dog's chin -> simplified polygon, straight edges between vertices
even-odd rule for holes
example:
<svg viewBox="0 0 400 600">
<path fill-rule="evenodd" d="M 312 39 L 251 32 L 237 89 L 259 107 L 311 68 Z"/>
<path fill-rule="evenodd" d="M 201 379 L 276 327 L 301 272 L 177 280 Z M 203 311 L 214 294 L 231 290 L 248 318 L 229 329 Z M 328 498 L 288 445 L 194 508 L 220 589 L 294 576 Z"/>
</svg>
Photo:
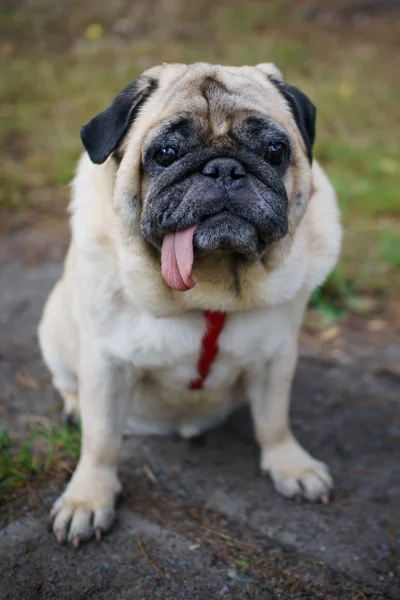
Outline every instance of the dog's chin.
<svg viewBox="0 0 400 600">
<path fill-rule="evenodd" d="M 237 253 L 249 259 L 255 259 L 260 257 L 268 244 L 265 240 L 261 240 L 256 227 L 244 218 L 232 214 L 225 211 L 220 212 L 220 213 L 207 217 L 200 221 L 196 228 L 193 242 L 195 254 L 201 256 L 220 250 Z"/>
</svg>

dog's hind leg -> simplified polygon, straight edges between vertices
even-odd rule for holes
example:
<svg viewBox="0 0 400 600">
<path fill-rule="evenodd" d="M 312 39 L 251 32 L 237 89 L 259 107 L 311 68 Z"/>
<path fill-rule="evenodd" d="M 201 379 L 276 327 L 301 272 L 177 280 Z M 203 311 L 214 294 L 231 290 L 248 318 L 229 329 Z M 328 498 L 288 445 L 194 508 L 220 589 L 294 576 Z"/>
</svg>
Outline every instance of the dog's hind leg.
<svg viewBox="0 0 400 600">
<path fill-rule="evenodd" d="M 74 327 L 69 316 L 64 307 L 62 281 L 59 281 L 48 298 L 38 330 L 39 342 L 44 360 L 52 375 L 52 383 L 63 399 L 64 405 L 64 416 L 67 423 L 76 423 L 79 415 L 78 380 L 76 375 L 75 364 L 78 359 L 78 345 Z"/>
</svg>

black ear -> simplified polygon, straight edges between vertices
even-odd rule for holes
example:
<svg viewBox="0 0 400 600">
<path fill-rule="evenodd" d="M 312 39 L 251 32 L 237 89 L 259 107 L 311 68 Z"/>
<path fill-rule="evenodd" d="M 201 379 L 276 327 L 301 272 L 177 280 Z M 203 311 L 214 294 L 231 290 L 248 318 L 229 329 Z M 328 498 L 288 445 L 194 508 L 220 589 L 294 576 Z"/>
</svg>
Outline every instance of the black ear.
<svg viewBox="0 0 400 600">
<path fill-rule="evenodd" d="M 140 108 L 151 94 L 157 87 L 157 80 L 141 76 L 132 82 L 122 91 L 115 97 L 111 105 L 105 110 L 92 119 L 89 123 L 81 128 L 80 134 L 82 142 L 93 163 L 100 164 L 104 162 L 118 147 L 131 124 L 137 115 Z"/>
<path fill-rule="evenodd" d="M 271 78 L 269 78 L 285 98 L 290 107 L 299 130 L 306 146 L 308 158 L 312 163 L 312 151 L 315 139 L 316 131 L 316 108 L 309 98 L 295 86 L 289 85 Z"/>
</svg>

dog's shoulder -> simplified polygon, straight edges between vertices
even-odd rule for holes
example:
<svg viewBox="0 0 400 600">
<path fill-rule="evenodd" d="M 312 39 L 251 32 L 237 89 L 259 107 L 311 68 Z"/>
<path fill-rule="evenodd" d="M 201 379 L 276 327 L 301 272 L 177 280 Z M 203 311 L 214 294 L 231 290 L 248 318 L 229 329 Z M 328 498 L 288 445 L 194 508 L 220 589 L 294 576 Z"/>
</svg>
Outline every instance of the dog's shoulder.
<svg viewBox="0 0 400 600">
<path fill-rule="evenodd" d="M 71 306 L 79 303 L 81 312 L 85 305 L 91 309 L 96 306 L 96 314 L 98 318 L 112 307 L 118 307 L 121 284 L 118 274 L 118 254 L 117 250 L 118 238 L 116 217 L 112 205 L 113 189 L 116 169 L 110 160 L 102 165 L 94 165 L 85 152 L 79 160 L 75 177 L 71 185 L 71 201 L 69 206 L 71 230 L 71 241 L 64 267 L 63 282 Z"/>
<path fill-rule="evenodd" d="M 85 152 L 79 160 L 76 173 L 71 185 L 71 199 L 69 210 L 71 217 L 72 241 L 78 248 L 89 247 L 91 243 L 102 246 L 105 238 L 109 237 L 116 219 L 112 204 L 113 190 L 115 181 L 116 167 L 113 161 L 109 160 L 101 165 L 94 165 Z"/>
</svg>

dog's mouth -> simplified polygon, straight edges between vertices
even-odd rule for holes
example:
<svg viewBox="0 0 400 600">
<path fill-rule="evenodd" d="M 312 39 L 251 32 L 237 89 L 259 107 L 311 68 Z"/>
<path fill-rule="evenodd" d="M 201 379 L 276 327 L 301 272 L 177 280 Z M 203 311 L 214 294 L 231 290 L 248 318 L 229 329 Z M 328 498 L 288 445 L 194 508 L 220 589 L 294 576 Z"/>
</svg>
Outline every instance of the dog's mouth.
<svg viewBox="0 0 400 600">
<path fill-rule="evenodd" d="M 249 262 L 258 261 L 270 245 L 287 234 L 288 226 L 287 212 L 288 200 L 283 178 L 287 164 L 278 169 L 268 163 L 265 159 L 248 152 L 240 151 L 237 157 L 232 157 L 232 148 L 227 150 L 228 156 L 221 156 L 213 149 L 199 153 L 190 153 L 165 170 L 151 181 L 143 206 L 141 217 L 141 231 L 145 240 L 161 251 L 162 274 L 166 282 L 174 290 L 187 291 L 194 287 L 192 273 L 195 260 L 206 255 L 212 255 L 215 251 L 227 253 L 231 265 L 231 259 Z M 207 268 L 212 267 L 212 263 L 207 263 Z"/>
<path fill-rule="evenodd" d="M 226 209 L 221 212 L 206 216 L 199 223 L 182 228 L 175 232 L 166 232 L 163 237 L 161 248 L 161 257 L 162 275 L 169 287 L 179 291 L 188 291 L 195 286 L 192 275 L 195 254 L 204 255 L 219 249 L 242 254 L 248 258 L 255 258 L 261 255 L 267 244 L 265 240 L 261 240 L 255 226 L 242 217 L 230 213 Z"/>
</svg>

